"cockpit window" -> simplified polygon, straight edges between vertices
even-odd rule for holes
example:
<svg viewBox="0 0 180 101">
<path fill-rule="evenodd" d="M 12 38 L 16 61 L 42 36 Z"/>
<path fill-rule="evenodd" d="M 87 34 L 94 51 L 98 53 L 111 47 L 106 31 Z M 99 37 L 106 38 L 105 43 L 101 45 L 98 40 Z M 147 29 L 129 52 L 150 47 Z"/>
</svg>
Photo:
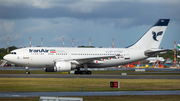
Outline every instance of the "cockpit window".
<svg viewBox="0 0 180 101">
<path fill-rule="evenodd" d="M 16 55 L 16 52 L 10 52 L 10 54 L 12 54 Z"/>
</svg>

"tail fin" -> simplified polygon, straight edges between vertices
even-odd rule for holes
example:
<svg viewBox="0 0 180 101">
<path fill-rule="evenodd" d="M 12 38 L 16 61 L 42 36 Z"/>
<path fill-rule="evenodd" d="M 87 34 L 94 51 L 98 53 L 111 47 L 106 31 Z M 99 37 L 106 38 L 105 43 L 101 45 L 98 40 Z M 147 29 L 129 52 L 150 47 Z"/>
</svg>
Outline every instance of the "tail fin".
<svg viewBox="0 0 180 101">
<path fill-rule="evenodd" d="M 179 51 L 180 49 L 180 44 L 177 44 Z"/>
<path fill-rule="evenodd" d="M 129 47 L 127 48 L 131 48 L 146 49 L 158 49 L 160 44 L 165 32 L 170 19 L 160 19 L 144 34 L 136 43 Z"/>
</svg>

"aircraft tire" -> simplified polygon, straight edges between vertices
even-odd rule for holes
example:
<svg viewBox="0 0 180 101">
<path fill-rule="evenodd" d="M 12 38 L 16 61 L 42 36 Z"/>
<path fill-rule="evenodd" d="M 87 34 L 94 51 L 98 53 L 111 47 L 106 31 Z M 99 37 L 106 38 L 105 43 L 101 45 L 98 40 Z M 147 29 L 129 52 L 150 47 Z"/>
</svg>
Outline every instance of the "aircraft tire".
<svg viewBox="0 0 180 101">
<path fill-rule="evenodd" d="M 81 76 L 82 75 L 85 75 L 86 73 L 86 71 L 80 71 Z"/>
<path fill-rule="evenodd" d="M 79 71 L 75 71 L 75 72 L 73 73 L 77 75 L 81 73 Z"/>
<path fill-rule="evenodd" d="M 28 71 L 25 72 L 26 76 L 27 75 L 31 73 Z"/>
<path fill-rule="evenodd" d="M 93 73 L 91 71 L 87 71 L 86 73 L 87 75 L 91 75 Z"/>
</svg>

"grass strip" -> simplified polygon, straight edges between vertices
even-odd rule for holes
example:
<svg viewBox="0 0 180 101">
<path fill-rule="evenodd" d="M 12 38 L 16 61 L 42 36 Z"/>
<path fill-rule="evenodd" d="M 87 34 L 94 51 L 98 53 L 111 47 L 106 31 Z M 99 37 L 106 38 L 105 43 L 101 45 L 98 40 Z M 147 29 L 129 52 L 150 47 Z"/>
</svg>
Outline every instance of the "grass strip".
<svg viewBox="0 0 180 101">
<path fill-rule="evenodd" d="M 179 79 L 105 79 L 85 78 L 0 78 L 0 92 L 47 92 L 70 91 L 81 91 L 81 87 L 83 87 L 83 91 L 147 91 L 166 90 L 180 90 L 180 85 L 179 87 L 180 81 Z M 118 89 L 110 88 L 110 81 L 119 81 L 120 83 L 120 87 L 122 88 Z"/>
</svg>

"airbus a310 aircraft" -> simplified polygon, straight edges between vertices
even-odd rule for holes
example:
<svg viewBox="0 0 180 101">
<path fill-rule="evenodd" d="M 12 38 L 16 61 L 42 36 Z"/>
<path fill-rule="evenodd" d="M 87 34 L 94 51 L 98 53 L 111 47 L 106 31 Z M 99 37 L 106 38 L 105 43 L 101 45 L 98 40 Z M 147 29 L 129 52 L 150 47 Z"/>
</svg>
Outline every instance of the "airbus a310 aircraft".
<svg viewBox="0 0 180 101">
<path fill-rule="evenodd" d="M 168 49 L 164 50 L 162 49 L 158 49 L 163 37 L 168 24 L 170 19 L 159 19 L 138 41 L 134 44 L 126 48 L 78 48 L 52 47 L 32 47 L 17 49 L 12 51 L 8 54 L 3 57 L 4 59 L 5 60 L 15 64 L 25 66 L 27 69 L 26 74 L 29 74 L 28 67 L 38 67 L 45 68 L 46 73 L 47 72 L 58 72 L 65 71 L 76 70 L 74 74 L 91 74 L 91 71 L 88 71 L 88 68 L 100 68 L 109 67 L 127 64 L 130 63 L 142 60 L 154 55 L 165 53 Z M 84 71 L 80 71 L 80 68 L 84 68 Z"/>
</svg>

